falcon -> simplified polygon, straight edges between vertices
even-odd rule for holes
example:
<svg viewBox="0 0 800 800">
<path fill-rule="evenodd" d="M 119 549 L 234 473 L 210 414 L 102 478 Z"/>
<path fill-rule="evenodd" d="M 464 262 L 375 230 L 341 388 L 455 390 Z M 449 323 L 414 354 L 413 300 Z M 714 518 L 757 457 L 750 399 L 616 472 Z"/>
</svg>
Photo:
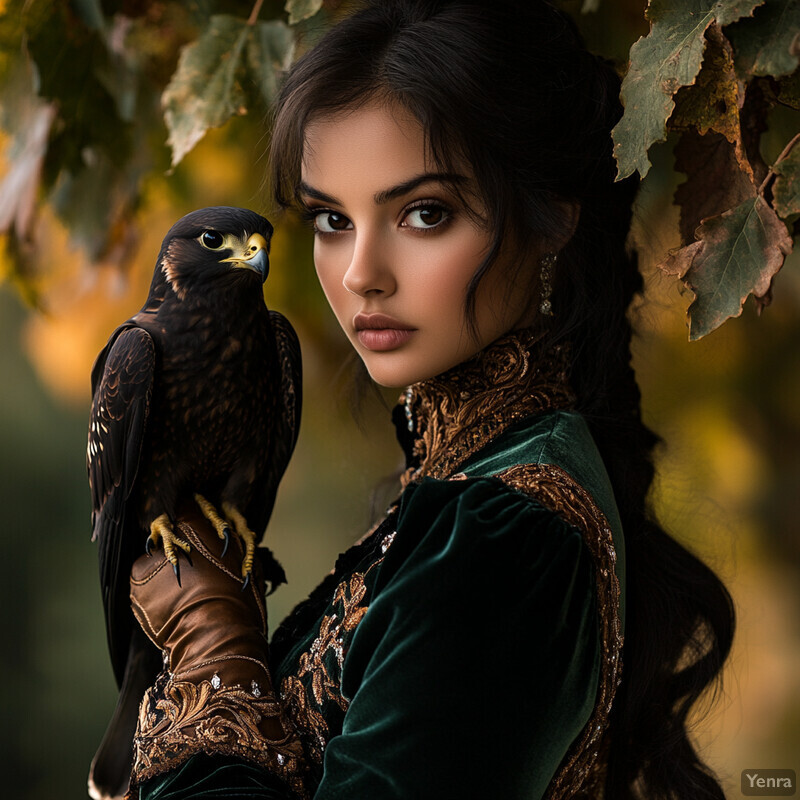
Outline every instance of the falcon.
<svg viewBox="0 0 800 800">
<path fill-rule="evenodd" d="M 280 314 L 266 308 L 261 287 L 269 272 L 269 245 L 273 229 L 269 221 L 250 210 L 215 206 L 190 213 L 172 226 L 163 241 L 144 308 L 113 332 L 92 368 L 92 401 L 87 450 L 87 465 L 92 498 L 93 539 L 99 544 L 100 577 L 110 655 L 120 693 L 117 709 L 93 765 L 91 780 L 95 796 L 112 796 L 125 786 L 110 787 L 130 764 L 131 745 L 139 701 L 161 668 L 161 656 L 136 623 L 129 602 L 129 580 L 132 563 L 146 550 L 161 546 L 180 583 L 180 559 L 191 559 L 189 545 L 176 534 L 176 520 L 185 504 L 195 502 L 217 531 L 224 550 L 231 535 L 242 537 L 246 546 L 241 575 L 247 585 L 258 545 L 271 515 L 277 489 L 297 440 L 301 403 L 301 365 L 299 343 L 291 324 Z M 273 587 L 286 578 L 266 547 L 257 549 Z"/>
</svg>

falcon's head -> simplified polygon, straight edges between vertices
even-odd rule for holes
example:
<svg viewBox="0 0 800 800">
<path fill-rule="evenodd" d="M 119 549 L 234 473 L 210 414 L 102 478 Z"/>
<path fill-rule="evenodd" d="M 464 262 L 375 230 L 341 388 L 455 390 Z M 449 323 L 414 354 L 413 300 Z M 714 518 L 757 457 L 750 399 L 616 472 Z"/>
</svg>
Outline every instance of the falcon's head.
<svg viewBox="0 0 800 800">
<path fill-rule="evenodd" d="M 213 287 L 244 283 L 260 284 L 266 279 L 269 269 L 269 245 L 273 230 L 268 220 L 252 211 L 233 207 L 210 207 L 192 212 L 175 223 L 164 238 L 154 274 L 153 287 L 165 281 L 181 300 L 196 290 L 207 290 Z"/>
</svg>

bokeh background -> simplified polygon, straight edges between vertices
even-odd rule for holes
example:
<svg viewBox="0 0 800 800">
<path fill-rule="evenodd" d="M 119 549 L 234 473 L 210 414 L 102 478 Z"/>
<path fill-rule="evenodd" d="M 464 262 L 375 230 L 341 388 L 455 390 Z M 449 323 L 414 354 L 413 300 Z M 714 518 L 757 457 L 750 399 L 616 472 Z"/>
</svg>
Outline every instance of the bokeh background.
<svg viewBox="0 0 800 800">
<path fill-rule="evenodd" d="M 141 307 L 162 236 L 178 216 L 205 205 L 243 205 L 268 214 L 276 224 L 270 277 L 265 288 L 267 304 L 289 316 L 299 333 L 304 357 L 304 417 L 297 451 L 283 482 L 267 540 L 286 570 L 290 581 L 269 599 L 272 627 L 332 568 L 336 556 L 364 533 L 375 511 L 389 498 L 399 455 L 389 417 L 393 393 L 378 393 L 364 404 L 358 423 L 351 415 L 349 349 L 315 281 L 309 231 L 293 219 L 275 217 L 264 189 L 266 130 L 257 120 L 236 119 L 206 137 L 173 173 L 156 169 L 145 178 L 145 194 L 135 219 L 140 234 L 131 263 L 124 269 L 113 263 L 92 265 L 53 214 L 44 209 L 38 228 L 35 284 L 39 301 L 34 309 L 7 253 L 0 261 L 0 542 L 0 607 L 4 618 L 0 667 L 3 721 L 0 736 L 4 796 L 18 798 L 84 798 L 87 767 L 115 703 L 116 692 L 106 649 L 94 546 L 90 541 L 90 504 L 84 465 L 91 363 L 114 326 Z M 775 281 L 773 304 L 759 317 L 749 302 L 742 316 L 697 343 L 688 344 L 685 311 L 690 299 L 655 267 L 666 251 L 677 244 L 677 210 L 670 204 L 677 180 L 672 170 L 672 140 L 653 149 L 654 168 L 642 185 L 633 234 L 647 281 L 646 297 L 634 312 L 638 330 L 634 354 L 647 422 L 663 437 L 653 503 L 670 532 L 713 565 L 732 592 L 739 616 L 738 634 L 720 694 L 697 713 L 696 737 L 731 798 L 738 798 L 740 774 L 744 768 L 793 768 L 800 771 L 800 321 L 800 258 L 792 255 Z M 616 14 L 589 19 L 586 32 L 594 49 L 623 58 L 632 41 L 646 31 L 641 3 L 624 2 Z M 795 120 L 775 119 L 776 140 L 765 137 L 764 148 L 775 148 Z"/>
</svg>

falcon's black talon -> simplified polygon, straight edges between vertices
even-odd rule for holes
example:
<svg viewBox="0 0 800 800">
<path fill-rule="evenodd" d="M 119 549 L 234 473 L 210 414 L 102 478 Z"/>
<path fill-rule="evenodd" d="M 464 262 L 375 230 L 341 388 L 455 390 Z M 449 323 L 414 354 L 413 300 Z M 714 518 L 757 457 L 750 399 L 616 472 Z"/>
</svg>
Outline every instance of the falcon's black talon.
<svg viewBox="0 0 800 800">
<path fill-rule="evenodd" d="M 145 547 L 146 555 L 151 556 L 152 552 L 152 541 L 150 537 L 148 536 L 146 540 Z"/>
<path fill-rule="evenodd" d="M 250 572 L 248 572 L 245 576 L 241 591 L 244 592 L 248 586 L 250 581 Z"/>
<path fill-rule="evenodd" d="M 182 588 L 181 584 L 179 564 L 176 558 L 176 561 L 172 563 L 173 569 L 178 585 Z"/>
<path fill-rule="evenodd" d="M 220 557 L 223 558 L 226 554 L 229 545 L 230 537 L 230 529 L 227 525 L 223 528 L 224 544 L 223 549 Z"/>
</svg>

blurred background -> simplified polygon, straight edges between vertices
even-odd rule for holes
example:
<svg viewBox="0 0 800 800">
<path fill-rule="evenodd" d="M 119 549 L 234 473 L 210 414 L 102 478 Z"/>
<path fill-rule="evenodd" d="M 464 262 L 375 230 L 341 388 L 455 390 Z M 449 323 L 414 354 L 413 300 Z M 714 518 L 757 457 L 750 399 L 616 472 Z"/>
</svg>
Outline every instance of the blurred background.
<svg viewBox="0 0 800 800">
<path fill-rule="evenodd" d="M 208 205 L 240 205 L 265 213 L 275 222 L 271 273 L 264 290 L 267 304 L 291 318 L 303 348 L 305 405 L 300 441 L 281 488 L 266 541 L 286 568 L 289 582 L 270 598 L 271 628 L 326 575 L 338 555 L 365 532 L 375 508 L 382 508 L 394 488 L 380 481 L 397 469 L 399 453 L 389 419 L 392 391 L 367 401 L 358 424 L 349 410 L 348 346 L 317 285 L 313 269 L 310 232 L 292 218 L 275 216 L 263 187 L 266 142 L 264 121 L 250 116 L 211 131 L 172 173 L 164 146 L 158 163 L 142 177 L 143 199 L 131 213 L 137 234 L 124 265 L 111 257 L 93 262 L 47 207 L 37 222 L 35 272 L 21 276 L 15 254 L 5 250 L 0 261 L 0 507 L 3 513 L 0 594 L 5 621 L 0 676 L 4 720 L 0 735 L 4 795 L 19 798 L 84 798 L 87 768 L 115 703 L 116 691 L 107 655 L 94 545 L 90 541 L 90 503 L 84 461 L 91 363 L 114 327 L 142 306 L 163 233 L 185 212 Z M 733 594 L 739 617 L 738 635 L 719 696 L 707 715 L 697 714 L 696 738 L 732 798 L 739 798 L 740 772 L 747 768 L 800 768 L 800 384 L 800 258 L 792 255 L 775 281 L 773 304 L 759 317 L 749 301 L 742 316 L 696 343 L 688 343 L 685 311 L 691 298 L 655 267 L 669 248 L 677 246 L 677 210 L 670 204 L 676 184 L 671 139 L 651 152 L 654 167 L 642 185 L 633 234 L 647 281 L 646 299 L 634 310 L 638 331 L 634 355 L 647 421 L 663 438 L 653 502 L 668 531 L 713 566 Z M 590 46 L 623 59 L 634 39 L 646 32 L 641 3 L 624 2 L 615 15 L 590 17 L 586 23 Z M 774 119 L 775 141 L 765 136 L 764 149 L 776 148 L 793 120 Z"/>
</svg>

